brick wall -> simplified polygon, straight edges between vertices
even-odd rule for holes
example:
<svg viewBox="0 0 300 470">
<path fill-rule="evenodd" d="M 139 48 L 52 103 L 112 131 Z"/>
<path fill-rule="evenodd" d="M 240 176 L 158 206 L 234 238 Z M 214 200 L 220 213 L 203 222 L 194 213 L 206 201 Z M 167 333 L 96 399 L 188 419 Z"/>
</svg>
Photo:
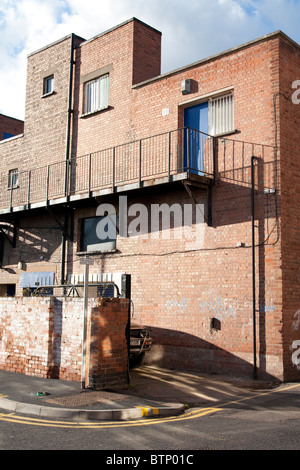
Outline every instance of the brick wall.
<svg viewBox="0 0 300 470">
<path fill-rule="evenodd" d="M 160 74 L 161 40 L 161 33 L 134 19 L 105 34 L 85 42 L 76 50 L 75 91 L 75 104 L 73 146 L 73 156 L 79 156 L 135 140 L 136 136 L 133 124 L 135 117 L 132 113 L 131 94 L 131 86 L 139 80 L 145 80 Z M 84 83 L 91 78 L 91 73 L 99 72 L 100 77 L 107 68 L 109 72 L 109 108 L 91 116 L 83 117 L 84 89 Z"/>
<path fill-rule="evenodd" d="M 278 34 L 203 62 L 132 87 L 133 83 L 158 73 L 158 61 L 152 67 L 138 60 L 143 50 L 142 41 L 133 48 L 134 39 L 150 40 L 149 56 L 159 50 L 161 34 L 138 23 L 128 22 L 121 27 L 84 43 L 76 50 L 76 62 L 72 156 L 85 154 L 111 146 L 175 129 L 183 125 L 184 108 L 204 99 L 207 95 L 231 88 L 234 92 L 236 134 L 218 139 L 216 150 L 216 181 L 212 191 L 212 226 L 205 226 L 204 246 L 193 250 L 177 239 L 164 239 L 160 231 L 155 239 L 139 236 L 123 239 L 118 236 L 116 253 L 95 255 L 94 272 L 126 272 L 132 275 L 132 295 L 136 318 L 151 327 L 155 345 L 149 359 L 155 363 L 197 368 L 212 371 L 250 371 L 253 359 L 251 216 L 250 162 L 252 154 L 258 158 L 255 167 L 255 210 L 257 317 L 257 336 L 258 366 L 261 373 L 287 379 L 299 378 L 299 372 L 291 361 L 292 343 L 298 339 L 294 324 L 297 319 L 299 291 L 299 245 L 297 174 L 299 147 L 298 143 L 299 111 L 290 101 L 292 81 L 300 78 L 299 49 Z M 83 80 L 95 71 L 110 66 L 111 81 L 109 110 L 88 117 L 82 118 Z M 43 155 L 54 160 L 65 146 L 65 132 L 58 132 L 57 123 L 64 129 L 65 116 L 62 104 L 66 98 L 65 89 L 58 98 L 60 103 L 56 123 L 54 115 L 47 118 L 53 135 L 48 136 L 44 128 L 34 131 L 35 112 L 27 128 L 32 133 L 27 142 L 33 142 L 35 156 L 39 147 L 43 148 L 51 136 L 51 146 Z M 130 203 L 144 203 L 149 210 L 152 204 L 173 203 L 190 204 L 192 200 L 182 185 L 176 185 L 164 190 L 158 188 L 130 196 Z M 82 272 L 77 244 L 80 218 L 95 215 L 97 202 L 89 200 L 87 204 L 69 211 L 74 215 L 74 232 L 68 243 L 68 274 Z M 15 263 L 22 252 L 26 252 L 28 267 L 38 263 L 37 251 L 30 252 L 29 245 L 36 242 L 37 232 L 29 230 L 11 252 L 11 269 L 16 269 Z M 47 262 L 56 266 L 59 278 L 60 254 L 57 236 L 45 231 L 43 246 L 47 254 Z M 7 161 L 24 156 L 24 138 L 1 145 Z M 67 61 L 70 44 L 67 40 L 48 50 L 54 60 L 58 50 Z M 195 201 L 204 204 L 207 212 L 207 192 L 195 186 L 191 191 Z M 191 94 L 183 96 L 181 92 L 182 79 L 194 80 Z M 51 112 L 52 95 L 42 105 L 43 112 Z M 219 328 L 211 328 L 211 317 L 220 321 Z M 67 83 L 68 71 L 64 63 L 62 82 Z M 1 281 L 14 274 L 1 271 Z M 31 57 L 31 68 L 38 60 L 38 55 Z M 99 163 L 92 176 L 103 171 Z M 107 201 L 117 204 L 117 198 L 112 195 Z M 35 101 L 29 96 L 28 106 L 34 106 Z M 275 193 L 265 194 L 265 189 L 276 189 Z M 42 51 L 41 60 L 46 60 L 46 51 Z M 141 68 L 133 71 L 133 64 Z M 259 142 L 254 145 L 245 142 Z"/>
<path fill-rule="evenodd" d="M 218 142 L 216 183 L 213 189 L 213 227 L 205 227 L 205 242 L 202 248 L 191 251 L 178 240 L 162 240 L 162 233 L 158 234 L 158 240 L 146 240 L 139 237 L 117 241 L 117 254 L 96 256 L 94 270 L 123 271 L 132 274 L 132 298 L 137 318 L 151 327 L 154 340 L 153 350 L 147 359 L 155 363 L 215 371 L 250 372 L 253 359 L 252 281 L 250 164 L 252 154 L 260 158 L 255 170 L 256 192 L 256 248 L 257 332 L 258 365 L 261 373 L 283 378 L 281 335 L 282 301 L 281 241 L 279 235 L 278 214 L 280 199 L 263 193 L 265 189 L 274 187 L 277 170 L 274 151 L 275 123 L 273 108 L 273 96 L 279 89 L 278 78 L 279 39 L 273 38 L 231 54 L 226 54 L 215 60 L 209 60 L 181 72 L 133 88 L 131 127 L 138 138 L 183 126 L 183 108 L 197 98 L 233 86 L 235 103 L 235 123 L 238 133 Z M 156 192 L 149 196 L 142 193 L 131 202 L 145 203 L 149 210 L 152 203 L 171 203 L 190 204 L 191 200 L 185 191 L 176 187 L 176 191 Z M 190 78 L 198 85 L 184 98 L 181 93 L 181 79 Z M 204 190 L 193 188 L 193 197 L 207 208 L 207 195 Z M 78 272 L 80 268 L 73 256 L 77 249 L 71 244 L 69 269 Z M 77 218 L 93 213 L 94 209 L 75 211 L 75 241 Z M 213 316 L 220 320 L 221 330 L 210 328 Z M 246 145 L 243 141 L 261 142 L 267 146 Z M 169 108 L 169 114 L 162 116 L 162 108 Z M 238 247 L 239 242 L 245 243 L 246 247 Z M 147 108 L 147 119 L 142 118 Z"/>
<path fill-rule="evenodd" d="M 83 316 L 83 299 L 73 298 L 57 298 L 53 297 L 37 298 L 15 297 L 17 298 L 0 298 L 0 369 L 40 377 L 77 381 L 81 381 Z M 125 299 L 102 302 L 90 299 L 87 325 L 87 378 L 91 376 L 91 385 L 100 388 L 105 386 L 114 387 L 128 383 L 128 356 L 126 332 L 128 325 L 128 303 Z M 109 343 L 108 348 L 102 346 Z"/>
<path fill-rule="evenodd" d="M 132 125 L 138 137 L 144 137 L 175 129 L 183 126 L 183 112 L 185 107 L 197 104 L 197 100 L 205 102 L 205 96 L 226 89 L 233 89 L 235 104 L 234 122 L 238 133 L 234 136 L 229 136 L 237 140 L 255 142 L 274 145 L 273 103 L 272 96 L 279 90 L 278 77 L 279 42 L 275 36 L 268 40 L 255 43 L 251 46 L 211 59 L 204 60 L 197 65 L 185 68 L 174 73 L 167 74 L 161 78 L 134 87 L 132 104 L 134 112 L 132 118 Z M 181 80 L 191 79 L 193 83 L 190 94 L 181 95 Z M 162 115 L 162 109 L 169 109 L 169 114 Z M 143 112 L 147 108 L 147 119 L 143 119 Z"/>
<path fill-rule="evenodd" d="M 112 387 L 118 388 L 125 385 L 129 382 L 128 369 L 128 344 L 127 339 L 129 332 L 129 303 L 127 299 L 106 298 L 98 300 L 98 304 L 92 308 L 91 313 L 89 372 L 89 383 L 93 388 L 100 389 Z"/>
<path fill-rule="evenodd" d="M 278 70 L 280 77 L 280 89 L 275 101 L 277 114 L 278 138 L 278 144 L 280 152 L 281 212 L 280 210 L 282 227 L 281 235 L 282 239 L 282 269 L 283 275 L 282 298 L 283 302 L 282 335 L 283 359 L 286 377 L 299 378 L 299 361 L 292 361 L 292 355 L 299 350 L 300 332 L 299 314 L 300 300 L 300 289 L 299 285 L 300 273 L 300 237 L 299 216 L 300 198 L 298 189 L 300 182 L 299 178 L 300 164 L 300 142 L 298 129 L 300 124 L 300 105 L 293 102 L 292 95 L 294 91 L 293 82 L 300 79 L 300 69 L 299 48 L 294 44 L 280 41 L 280 60 Z"/>
<path fill-rule="evenodd" d="M 204 245 L 190 247 L 188 242 L 176 237 L 176 231 L 171 228 L 170 239 L 162 237 L 168 233 L 147 231 L 144 235 L 117 239 L 117 253 L 96 255 L 90 272 L 125 272 L 131 274 L 131 293 L 134 306 L 134 319 L 150 326 L 154 342 L 152 352 L 145 358 L 150 363 L 181 368 L 192 368 L 203 371 L 251 374 L 253 359 L 252 280 L 251 226 L 250 187 L 241 188 L 237 185 L 226 190 L 214 189 L 213 202 L 213 227 L 204 226 Z M 262 247 L 256 249 L 256 257 L 258 344 L 258 362 L 262 373 L 271 376 L 282 377 L 281 320 L 281 284 L 277 258 L 281 259 L 279 246 L 266 245 L 265 250 L 266 263 L 264 265 Z M 152 204 L 179 203 L 183 209 L 185 204 L 192 204 L 191 199 L 183 187 L 175 191 L 128 199 L 128 207 L 137 202 L 145 204 L 150 215 Z M 257 218 L 261 232 L 269 224 L 273 228 L 272 200 L 270 198 L 267 221 L 261 214 Z M 198 204 L 203 204 L 207 214 L 207 195 L 205 190 L 193 188 L 192 193 Z M 77 250 L 75 245 L 70 248 L 69 269 L 73 272 L 80 272 L 79 258 L 73 258 Z M 80 217 L 92 215 L 92 209 L 88 213 L 83 210 L 75 212 L 75 241 Z M 211 318 L 219 319 L 220 329 L 211 328 Z M 276 228 L 270 238 L 271 243 L 276 241 Z M 257 234 L 256 242 L 262 241 L 263 233 Z M 238 242 L 245 243 L 245 247 L 239 247 Z M 263 203 L 264 195 L 258 196 Z"/>
<path fill-rule="evenodd" d="M 30 198 L 32 202 L 46 198 L 47 174 L 47 167 L 49 163 L 49 182 L 53 189 L 52 196 L 64 194 L 65 178 L 65 168 L 67 127 L 71 45 L 71 35 L 59 41 L 29 55 L 27 65 L 26 101 L 25 112 L 24 135 L 19 138 L 8 141 L 1 141 L 0 146 L 0 178 L 1 187 L 5 188 L 0 197 L 1 207 L 9 207 L 10 192 L 6 190 L 9 170 L 13 168 L 19 169 L 18 187 L 13 192 L 13 206 L 25 205 L 27 201 L 27 191 L 29 186 L 28 173 L 31 169 Z M 54 78 L 54 93 L 44 94 L 44 79 L 52 74 Z M 75 45 L 81 40 L 75 36 Z"/>
</svg>

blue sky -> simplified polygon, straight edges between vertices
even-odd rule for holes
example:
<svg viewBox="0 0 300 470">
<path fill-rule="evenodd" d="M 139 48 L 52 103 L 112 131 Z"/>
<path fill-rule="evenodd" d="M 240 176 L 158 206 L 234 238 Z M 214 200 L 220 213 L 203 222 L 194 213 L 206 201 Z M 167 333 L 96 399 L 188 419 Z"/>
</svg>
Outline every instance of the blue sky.
<svg viewBox="0 0 300 470">
<path fill-rule="evenodd" d="M 294 40 L 300 44 L 300 0 L 116 0 L 0 0 L 0 61 L 1 65 L 0 82 L 0 113 L 23 119 L 25 107 L 26 63 L 28 54 L 73 32 L 78 35 L 88 39 L 132 17 L 136 17 L 154 27 L 162 32 L 162 73 L 170 71 L 264 35 L 280 29 Z"/>
</svg>

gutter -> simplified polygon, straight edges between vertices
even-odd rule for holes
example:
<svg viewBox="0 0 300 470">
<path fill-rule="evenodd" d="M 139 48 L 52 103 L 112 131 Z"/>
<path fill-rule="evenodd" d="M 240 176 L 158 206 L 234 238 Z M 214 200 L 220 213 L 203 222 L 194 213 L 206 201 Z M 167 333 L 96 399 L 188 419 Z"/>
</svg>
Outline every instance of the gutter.
<svg viewBox="0 0 300 470">
<path fill-rule="evenodd" d="M 257 379 L 257 373 L 256 352 L 256 292 L 255 279 L 256 281 L 255 272 L 255 211 L 254 194 L 255 190 L 254 171 L 254 161 L 259 159 L 253 155 L 251 158 L 251 211 L 252 233 L 252 304 L 253 314 L 252 312 L 253 318 L 253 379 Z"/>
<path fill-rule="evenodd" d="M 70 64 L 69 81 L 68 104 L 67 124 L 66 145 L 66 163 L 65 186 L 65 195 L 68 196 L 68 165 L 70 157 L 70 153 L 71 121 L 71 116 L 73 112 L 72 107 L 72 92 L 73 74 L 74 58 L 73 60 L 74 52 L 74 33 L 71 36 L 71 43 Z"/>
<path fill-rule="evenodd" d="M 66 164 L 65 171 L 65 196 L 68 197 L 69 170 L 70 158 L 70 152 L 71 130 L 71 117 L 73 112 L 72 107 L 72 89 L 73 77 L 74 55 L 74 42 L 74 35 L 72 32 L 71 39 L 70 66 L 69 79 L 68 104 L 67 120 L 66 143 L 66 149 L 65 160 Z M 66 248 L 66 236 L 67 228 L 68 214 L 66 214 L 62 231 L 62 245 L 61 268 L 61 284 L 64 284 L 65 278 L 65 270 Z"/>
</svg>

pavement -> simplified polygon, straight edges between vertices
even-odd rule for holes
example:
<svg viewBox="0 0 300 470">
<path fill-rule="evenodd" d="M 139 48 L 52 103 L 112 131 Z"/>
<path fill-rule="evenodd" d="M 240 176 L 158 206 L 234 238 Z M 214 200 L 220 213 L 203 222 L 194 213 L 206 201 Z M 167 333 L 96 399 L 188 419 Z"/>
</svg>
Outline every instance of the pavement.
<svg viewBox="0 0 300 470">
<path fill-rule="evenodd" d="M 72 382 L 55 379 L 46 379 L 0 370 L 0 409 L 12 412 L 50 418 L 69 419 L 74 421 L 83 420 L 128 420 L 154 418 L 172 416 L 183 414 L 192 407 L 203 407 L 216 406 L 245 393 L 273 388 L 279 385 L 278 383 L 244 378 L 204 374 L 193 371 L 182 371 L 165 369 L 147 365 L 130 370 L 130 383 L 121 390 L 103 390 L 81 389 L 81 382 Z"/>
</svg>

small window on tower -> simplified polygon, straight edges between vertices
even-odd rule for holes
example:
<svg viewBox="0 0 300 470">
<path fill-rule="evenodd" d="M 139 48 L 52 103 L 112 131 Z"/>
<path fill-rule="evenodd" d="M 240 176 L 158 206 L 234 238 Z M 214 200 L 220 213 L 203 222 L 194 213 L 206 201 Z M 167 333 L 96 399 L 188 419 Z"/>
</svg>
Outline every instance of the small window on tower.
<svg viewBox="0 0 300 470">
<path fill-rule="evenodd" d="M 48 94 L 53 93 L 54 89 L 54 76 L 53 75 L 46 77 L 44 80 L 44 91 L 43 89 L 44 95 Z"/>
</svg>

